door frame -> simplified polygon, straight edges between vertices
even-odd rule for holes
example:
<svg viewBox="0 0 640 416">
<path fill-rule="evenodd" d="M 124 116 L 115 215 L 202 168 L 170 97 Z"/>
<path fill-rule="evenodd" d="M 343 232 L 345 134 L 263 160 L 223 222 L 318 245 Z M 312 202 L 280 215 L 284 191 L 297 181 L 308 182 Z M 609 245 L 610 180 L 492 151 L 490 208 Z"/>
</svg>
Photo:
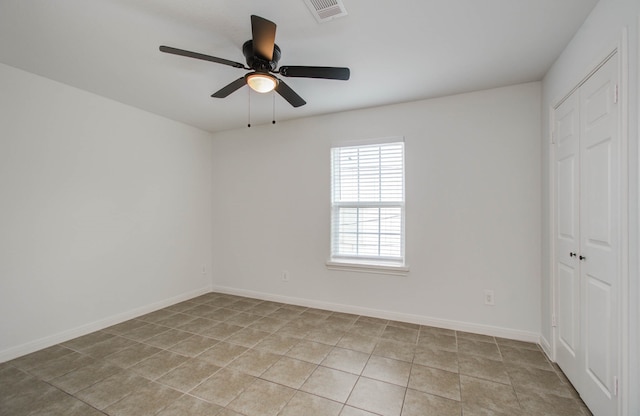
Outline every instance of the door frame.
<svg viewBox="0 0 640 416">
<path fill-rule="evenodd" d="M 617 42 L 600 55 L 600 59 L 588 68 L 570 90 L 560 98 L 555 100 L 549 109 L 549 136 L 551 140 L 549 148 L 549 202 L 550 206 L 549 237 L 550 271 L 551 309 L 550 318 L 551 336 L 550 345 L 542 346 L 552 361 L 556 363 L 556 355 L 558 332 L 556 321 L 558 306 L 558 291 L 556 247 L 557 216 L 556 201 L 556 189 L 557 173 L 555 167 L 555 159 L 556 155 L 554 131 L 555 127 L 555 110 L 574 92 L 610 59 L 618 59 L 618 101 L 620 113 L 618 123 L 620 139 L 620 238 L 619 275 L 617 321 L 619 338 L 618 343 L 618 364 L 617 369 L 619 388 L 617 397 L 618 405 L 618 415 L 627 416 L 629 411 L 628 405 L 629 399 L 629 299 L 627 295 L 629 291 L 629 176 L 629 121 L 628 112 L 629 88 L 628 75 L 629 69 L 627 48 L 628 42 L 627 31 L 624 27 Z"/>
</svg>

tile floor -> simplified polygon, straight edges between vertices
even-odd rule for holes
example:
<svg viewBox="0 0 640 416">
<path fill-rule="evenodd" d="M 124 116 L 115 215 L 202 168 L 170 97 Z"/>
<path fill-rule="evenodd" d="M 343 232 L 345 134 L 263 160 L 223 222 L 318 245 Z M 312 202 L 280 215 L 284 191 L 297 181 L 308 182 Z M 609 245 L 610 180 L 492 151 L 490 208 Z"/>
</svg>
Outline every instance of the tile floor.
<svg viewBox="0 0 640 416">
<path fill-rule="evenodd" d="M 562 373 L 548 361 L 537 345 L 493 337 L 214 293 L 210 293 L 31 354 L 0 364 L 0 414 L 10 416 L 42 415 L 187 416 L 191 415 L 246 416 L 357 416 L 591 415 Z"/>
</svg>

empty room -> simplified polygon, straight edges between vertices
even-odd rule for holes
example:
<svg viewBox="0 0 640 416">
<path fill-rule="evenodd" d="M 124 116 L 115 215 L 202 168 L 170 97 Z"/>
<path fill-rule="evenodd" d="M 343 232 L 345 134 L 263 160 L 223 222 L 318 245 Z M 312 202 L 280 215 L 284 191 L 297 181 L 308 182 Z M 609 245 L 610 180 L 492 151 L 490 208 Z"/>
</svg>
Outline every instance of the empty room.
<svg viewBox="0 0 640 416">
<path fill-rule="evenodd" d="M 0 0 L 0 415 L 131 416 L 450 416 L 499 415 L 640 416 L 640 3 L 636 0 L 456 0 L 387 2 L 347 0 L 226 1 L 222 0 Z"/>
</svg>

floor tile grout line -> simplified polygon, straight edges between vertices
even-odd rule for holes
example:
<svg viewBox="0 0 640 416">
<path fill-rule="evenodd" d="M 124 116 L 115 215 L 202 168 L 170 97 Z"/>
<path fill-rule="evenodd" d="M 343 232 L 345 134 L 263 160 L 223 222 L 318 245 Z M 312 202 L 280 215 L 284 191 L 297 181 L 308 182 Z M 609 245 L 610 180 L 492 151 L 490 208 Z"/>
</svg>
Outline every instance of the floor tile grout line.
<svg viewBox="0 0 640 416">
<path fill-rule="evenodd" d="M 89 403 L 70 393 L 65 391 L 58 387 L 50 383 L 39 378 L 37 379 L 41 381 L 42 382 L 48 384 L 49 386 L 54 388 L 68 396 L 74 398 L 72 399 L 78 400 L 90 407 L 104 414 L 104 412 L 100 409 Z"/>
</svg>

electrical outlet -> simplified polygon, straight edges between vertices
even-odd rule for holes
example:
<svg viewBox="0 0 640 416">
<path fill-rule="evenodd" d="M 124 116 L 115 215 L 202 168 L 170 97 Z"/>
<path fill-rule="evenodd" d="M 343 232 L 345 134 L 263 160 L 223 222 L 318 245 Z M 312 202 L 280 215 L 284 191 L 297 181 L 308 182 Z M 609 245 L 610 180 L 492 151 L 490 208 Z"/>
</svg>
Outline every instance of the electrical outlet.
<svg viewBox="0 0 640 416">
<path fill-rule="evenodd" d="M 491 305 L 491 306 L 495 305 L 494 292 L 493 290 L 485 290 L 484 293 L 484 301 L 485 305 Z"/>
<path fill-rule="evenodd" d="M 289 272 L 285 270 L 285 271 L 282 272 L 282 280 L 286 282 L 290 281 L 289 280 Z"/>
</svg>

